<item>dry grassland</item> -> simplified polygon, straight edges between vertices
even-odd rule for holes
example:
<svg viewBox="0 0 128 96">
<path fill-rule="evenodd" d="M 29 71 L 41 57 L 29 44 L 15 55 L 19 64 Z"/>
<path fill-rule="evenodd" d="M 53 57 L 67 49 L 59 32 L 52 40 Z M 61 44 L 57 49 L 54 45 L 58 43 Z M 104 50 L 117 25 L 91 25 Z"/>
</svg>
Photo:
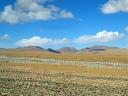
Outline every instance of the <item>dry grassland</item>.
<svg viewBox="0 0 128 96">
<path fill-rule="evenodd" d="M 118 50 L 111 50 L 100 52 L 90 52 L 74 53 L 68 53 L 62 54 L 56 53 L 52 53 L 37 51 L 27 51 L 23 50 L 21 51 L 17 50 L 11 51 L 13 50 L 9 51 L 0 51 L 0 55 L 15 56 L 31 57 L 42 58 L 52 58 L 56 59 L 69 60 L 74 60 L 89 61 L 94 61 L 94 62 L 96 61 L 101 62 L 99 61 L 104 62 L 115 62 L 124 63 L 128 63 L 128 50 L 119 49 L 121 50 L 116 49 Z"/>
<path fill-rule="evenodd" d="M 0 65 L 0 96 L 128 96 L 128 70 L 114 69 L 101 69 L 82 67 L 77 66 L 51 65 L 46 65 L 26 64 L 6 64 L 1 62 Z"/>
<path fill-rule="evenodd" d="M 3 67 L 3 66 L 6 67 L 10 67 L 22 69 L 29 69 L 37 71 L 37 70 L 39 71 L 54 72 L 74 73 L 79 73 L 84 74 L 84 73 L 88 74 L 97 75 L 114 76 L 118 76 L 116 77 L 120 76 L 118 77 L 123 76 L 128 77 L 128 70 L 126 69 L 122 69 L 106 68 L 92 68 L 80 66 L 63 65 L 58 65 L 42 64 L 9 64 L 4 62 L 0 62 L 0 66 Z"/>
<path fill-rule="evenodd" d="M 5 62 L 0 62 L 0 96 L 128 96 L 128 69 L 117 69 L 110 66 L 106 66 L 105 68 L 93 68 L 84 66 L 72 65 L 53 65 L 47 64 L 12 64 Z M 27 51 L 4 51 L 0 52 L 0 55 L 15 56 L 31 57 L 42 58 L 50 58 L 66 60 L 96 61 L 100 61 L 128 63 L 128 52 L 115 50 L 115 51 L 110 50 L 112 51 L 96 53 L 87 52 L 85 53 L 75 53 L 59 54 L 35 51 L 31 52 Z"/>
</svg>

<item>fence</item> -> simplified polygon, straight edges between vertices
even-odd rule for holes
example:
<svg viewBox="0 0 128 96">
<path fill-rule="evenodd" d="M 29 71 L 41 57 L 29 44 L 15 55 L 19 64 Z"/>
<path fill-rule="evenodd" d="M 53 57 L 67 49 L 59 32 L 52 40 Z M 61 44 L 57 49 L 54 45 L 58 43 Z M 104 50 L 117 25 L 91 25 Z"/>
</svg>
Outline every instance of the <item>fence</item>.
<svg viewBox="0 0 128 96">
<path fill-rule="evenodd" d="M 110 67 L 124 69 L 128 69 L 128 64 L 115 63 L 111 62 L 94 62 L 80 61 L 76 60 L 78 61 L 73 60 L 75 61 L 69 60 L 62 60 L 56 59 L 42 58 L 23 57 L 14 57 L 1 55 L 0 57 L 0 61 L 9 63 L 22 64 L 50 64 L 65 65 L 71 65 L 84 66 L 98 68 L 103 68 L 108 66 Z"/>
</svg>

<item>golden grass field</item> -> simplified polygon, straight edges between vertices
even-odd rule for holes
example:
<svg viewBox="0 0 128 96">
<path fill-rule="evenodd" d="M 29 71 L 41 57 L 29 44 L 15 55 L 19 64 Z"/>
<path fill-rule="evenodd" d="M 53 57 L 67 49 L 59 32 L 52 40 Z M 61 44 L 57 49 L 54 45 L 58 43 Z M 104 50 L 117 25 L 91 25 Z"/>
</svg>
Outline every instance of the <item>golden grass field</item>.
<svg viewBox="0 0 128 96">
<path fill-rule="evenodd" d="M 128 70 L 126 69 L 119 69 L 105 68 L 101 69 L 97 68 L 92 68 L 76 66 L 64 65 L 59 65 L 39 64 L 11 64 L 3 62 L 0 62 L 0 96 L 127 96 L 128 88 Z"/>
<path fill-rule="evenodd" d="M 113 49 L 115 50 L 110 50 L 99 52 L 90 52 L 74 53 L 66 53 L 62 54 L 56 53 L 51 53 L 38 51 L 20 50 L 14 50 L 8 51 L 10 50 L 6 51 L 0 51 L 0 55 L 15 56 L 31 57 L 44 58 L 52 58 L 66 60 L 78 60 L 91 61 L 106 62 L 113 62 L 124 63 L 128 63 L 128 50 L 126 49 Z"/>
<path fill-rule="evenodd" d="M 121 69 L 107 68 L 108 67 L 104 68 L 92 68 L 80 66 L 64 65 L 58 65 L 42 64 L 11 64 L 3 62 L 0 62 L 0 66 L 3 67 L 9 67 L 23 69 L 29 69 L 37 71 L 41 71 L 52 72 L 56 72 L 71 73 L 78 73 L 87 74 L 96 75 L 111 76 L 115 76 L 119 77 L 117 76 L 121 77 L 120 76 L 122 77 L 125 76 L 123 77 L 128 77 L 128 70 L 126 69 Z"/>
<path fill-rule="evenodd" d="M 16 64 L 5 62 L 0 62 L 0 96 L 128 96 L 128 69 L 122 69 L 114 68 L 110 66 L 106 66 L 105 68 L 93 68 L 84 66 L 74 65 L 70 65 L 38 64 Z M 50 58 L 66 60 L 70 60 L 89 61 L 99 61 L 97 62 L 103 61 L 110 62 L 108 61 L 115 62 L 124 63 L 128 64 L 128 52 L 123 50 L 111 50 L 103 52 L 96 53 L 92 52 L 78 53 L 68 53 L 62 54 L 56 53 L 51 53 L 36 51 L 21 51 L 17 50 L 13 51 L 12 50 L 10 51 L 1 51 L 0 54 L 1 55 L 20 57 L 20 56 L 27 57 L 46 58 Z"/>
</svg>

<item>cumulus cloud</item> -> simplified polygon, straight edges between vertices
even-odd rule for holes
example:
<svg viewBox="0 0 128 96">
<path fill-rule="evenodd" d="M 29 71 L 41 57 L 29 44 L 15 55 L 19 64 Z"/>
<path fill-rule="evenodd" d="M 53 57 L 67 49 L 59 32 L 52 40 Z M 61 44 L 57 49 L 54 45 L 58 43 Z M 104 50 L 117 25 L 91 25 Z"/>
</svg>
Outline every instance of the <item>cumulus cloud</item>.
<svg viewBox="0 0 128 96">
<path fill-rule="evenodd" d="M 125 29 L 125 32 L 128 32 L 128 25 Z"/>
<path fill-rule="evenodd" d="M 110 14 L 120 12 L 128 12 L 128 0 L 110 0 L 105 4 L 103 5 L 101 9 L 103 13 L 108 14 Z"/>
<path fill-rule="evenodd" d="M 75 43 L 82 43 L 80 44 L 92 43 L 97 42 L 102 43 L 114 41 L 119 39 L 123 37 L 123 34 L 118 32 L 113 32 L 111 31 L 109 32 L 105 30 L 101 32 L 99 32 L 95 35 L 86 36 L 82 36 L 74 40 Z"/>
<path fill-rule="evenodd" d="M 53 45 L 58 45 L 68 43 L 70 40 L 66 38 L 60 39 L 56 39 L 46 38 L 42 38 L 38 36 L 33 36 L 32 38 L 24 39 L 19 40 L 16 44 L 19 46 L 23 47 L 28 46 L 40 46 Z"/>
<path fill-rule="evenodd" d="M 0 22 L 4 22 L 14 24 L 23 22 L 27 22 L 39 20 L 53 20 L 61 18 L 74 18 L 74 17 L 73 13 L 64 9 L 62 9 L 56 6 L 52 5 L 45 4 L 47 3 L 45 2 L 50 2 L 50 0 L 16 0 L 16 3 L 13 5 L 9 5 L 5 6 L 3 11 L 0 12 Z"/>
<path fill-rule="evenodd" d="M 81 44 L 85 44 L 98 43 L 102 43 L 111 42 L 124 38 L 124 34 L 123 33 L 108 31 L 104 30 L 104 31 L 99 32 L 95 35 L 89 35 L 81 36 L 75 39 L 66 39 L 68 38 L 56 39 L 47 38 L 45 37 L 43 38 L 39 36 L 34 36 L 30 38 L 24 38 L 16 42 L 16 45 L 23 47 L 28 46 L 43 46 L 56 45 L 71 44 L 76 44 L 74 43 Z"/>
<path fill-rule="evenodd" d="M 0 36 L 0 40 L 5 40 L 9 38 L 9 35 L 7 34 L 2 35 Z"/>
</svg>

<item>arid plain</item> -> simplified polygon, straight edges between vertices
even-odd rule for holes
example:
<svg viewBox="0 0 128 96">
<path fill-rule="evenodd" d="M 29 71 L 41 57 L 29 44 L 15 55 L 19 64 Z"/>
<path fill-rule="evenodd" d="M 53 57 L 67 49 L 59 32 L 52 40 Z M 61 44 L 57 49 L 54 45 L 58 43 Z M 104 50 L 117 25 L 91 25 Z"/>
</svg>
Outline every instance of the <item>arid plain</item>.
<svg viewBox="0 0 128 96">
<path fill-rule="evenodd" d="M 0 94 L 3 96 L 58 96 L 127 96 L 128 90 L 128 66 L 126 66 L 128 63 L 128 50 L 126 49 L 117 49 L 113 48 L 115 49 L 100 50 L 87 51 L 71 52 L 59 53 L 45 51 L 32 49 L 33 50 L 19 49 L 13 49 L 3 50 L 0 52 L 1 56 L 5 56 L 5 57 L 1 59 L 0 66 Z M 18 60 L 21 61 L 17 63 L 15 62 L 13 63 L 14 60 Z M 87 66 L 90 64 L 95 65 L 93 64 L 98 64 L 94 66 Z M 105 66 L 100 67 L 98 66 L 103 65 Z M 39 61 L 41 60 L 45 60 L 45 64 L 44 61 Z M 2 59 L 6 59 L 5 58 L 7 59 L 2 61 Z M 61 64 L 62 60 L 64 62 Z M 26 61 L 27 62 L 22 62 L 22 61 Z M 80 65 L 81 63 L 82 61 L 82 65 Z M 89 63 L 89 64 L 85 64 L 85 63 Z M 70 63 L 75 63 L 73 64 Z"/>
</svg>

